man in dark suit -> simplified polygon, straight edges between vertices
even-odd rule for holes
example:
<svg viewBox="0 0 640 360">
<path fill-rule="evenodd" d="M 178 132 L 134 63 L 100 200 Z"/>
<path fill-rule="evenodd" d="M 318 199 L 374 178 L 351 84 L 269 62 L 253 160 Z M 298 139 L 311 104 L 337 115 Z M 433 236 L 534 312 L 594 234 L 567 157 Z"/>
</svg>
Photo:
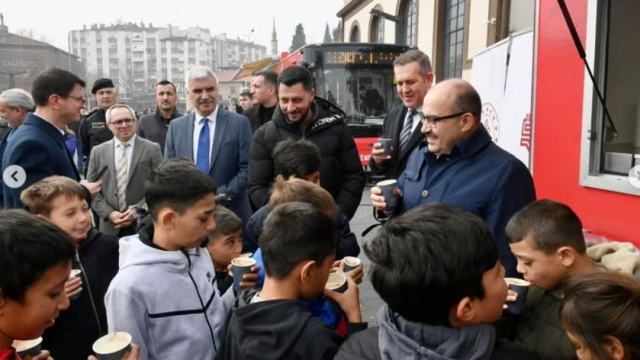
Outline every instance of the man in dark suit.
<svg viewBox="0 0 640 360">
<path fill-rule="evenodd" d="M 252 132 L 247 118 L 223 109 L 217 104 L 218 96 L 218 80 L 212 70 L 202 65 L 191 69 L 188 76 L 187 93 L 190 101 L 195 106 L 195 111 L 172 121 L 169 127 L 164 155 L 165 159 L 180 156 L 193 159 L 199 169 L 213 177 L 218 187 L 218 195 L 225 194 L 231 198 L 229 208 L 246 224 L 251 214 L 251 209 L 247 192 L 247 180 L 250 148 L 252 141 Z"/>
<path fill-rule="evenodd" d="M 429 57 L 420 50 L 410 50 L 397 58 L 394 63 L 394 74 L 396 78 L 398 96 L 403 100 L 403 105 L 396 107 L 389 112 L 384 120 L 382 137 L 391 139 L 391 155 L 382 157 L 383 151 L 380 143 L 375 143 L 371 153 L 370 164 L 371 172 L 375 175 L 382 175 L 387 179 L 398 179 L 404 170 L 411 152 L 418 147 L 419 143 L 423 140 L 420 123 L 422 107 L 424 98 L 431 86 L 434 78 Z"/>
<path fill-rule="evenodd" d="M 4 204 L 6 208 L 19 208 L 23 207 L 20 197 L 22 190 L 34 183 L 49 176 L 56 175 L 65 176 L 79 181 L 84 187 L 88 203 L 100 191 L 101 181 L 90 183 L 85 180 L 80 181 L 80 177 L 71 155 L 66 148 L 64 127 L 80 120 L 80 112 L 84 105 L 83 90 L 85 82 L 72 73 L 61 69 L 52 68 L 39 75 L 33 83 L 32 96 L 37 108 L 34 113 L 29 113 L 25 121 L 12 135 L 6 147 L 2 164 L 3 173 L 10 166 L 17 165 L 23 169 L 26 177 L 23 183 L 8 183 L 3 181 Z"/>
</svg>

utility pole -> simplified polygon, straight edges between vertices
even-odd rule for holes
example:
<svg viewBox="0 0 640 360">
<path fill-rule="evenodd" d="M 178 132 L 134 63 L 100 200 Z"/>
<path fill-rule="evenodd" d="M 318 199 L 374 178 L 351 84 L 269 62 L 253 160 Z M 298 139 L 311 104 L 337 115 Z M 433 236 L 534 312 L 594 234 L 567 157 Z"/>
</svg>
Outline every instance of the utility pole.
<svg viewBox="0 0 640 360">
<path fill-rule="evenodd" d="M 9 76 L 9 89 L 11 89 L 15 87 L 15 76 L 18 75 L 27 73 L 28 71 L 9 72 L 1 71 L 0 72 L 1 74 L 5 74 Z"/>
</svg>

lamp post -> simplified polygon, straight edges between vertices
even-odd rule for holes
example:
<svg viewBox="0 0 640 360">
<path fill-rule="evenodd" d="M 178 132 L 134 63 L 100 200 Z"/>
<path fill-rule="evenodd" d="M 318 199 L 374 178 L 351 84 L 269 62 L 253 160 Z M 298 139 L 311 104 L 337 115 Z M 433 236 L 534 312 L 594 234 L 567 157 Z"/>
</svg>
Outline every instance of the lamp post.
<svg viewBox="0 0 640 360">
<path fill-rule="evenodd" d="M 9 76 L 9 89 L 11 89 L 15 87 L 15 80 L 14 80 L 16 75 L 24 74 L 28 72 L 29 71 L 24 71 L 10 72 L 0 71 L 1 74 L 4 74 Z"/>
</svg>

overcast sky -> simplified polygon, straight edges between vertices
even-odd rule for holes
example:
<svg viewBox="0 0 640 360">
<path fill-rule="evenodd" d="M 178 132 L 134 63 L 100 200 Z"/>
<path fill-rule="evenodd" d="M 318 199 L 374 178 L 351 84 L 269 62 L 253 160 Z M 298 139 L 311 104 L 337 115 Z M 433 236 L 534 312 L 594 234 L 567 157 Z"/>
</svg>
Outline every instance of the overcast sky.
<svg viewBox="0 0 640 360">
<path fill-rule="evenodd" d="M 307 43 L 322 42 L 327 21 L 331 29 L 336 26 L 339 20 L 336 15 L 343 5 L 345 0 L 192 0 L 188 1 L 134 0 L 111 0 L 107 1 L 85 0 L 0 0 L 0 13 L 4 13 L 4 20 L 10 32 L 16 32 L 20 29 L 32 30 L 39 36 L 46 38 L 56 46 L 68 51 L 68 32 L 72 30 L 81 30 L 84 24 L 102 23 L 109 25 L 119 19 L 123 22 L 152 23 L 155 27 L 178 26 L 182 29 L 198 26 L 210 29 L 213 35 L 227 32 L 229 37 L 247 39 L 252 29 L 256 29 L 249 39 L 266 47 L 269 52 L 273 17 L 275 16 L 279 51 L 289 51 L 296 24 L 302 23 L 305 29 Z"/>
</svg>

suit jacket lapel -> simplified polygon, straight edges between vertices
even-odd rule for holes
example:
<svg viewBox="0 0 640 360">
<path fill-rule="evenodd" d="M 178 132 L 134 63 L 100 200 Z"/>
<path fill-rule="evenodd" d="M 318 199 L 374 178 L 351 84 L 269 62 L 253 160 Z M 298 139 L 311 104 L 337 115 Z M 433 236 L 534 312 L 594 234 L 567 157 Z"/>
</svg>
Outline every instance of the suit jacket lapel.
<svg viewBox="0 0 640 360">
<path fill-rule="evenodd" d="M 396 124 L 395 132 L 395 136 L 392 137 L 392 147 L 396 150 L 394 151 L 398 151 L 399 147 L 399 141 L 402 130 L 408 109 L 406 106 L 403 106 L 399 112 L 399 113 Z"/>
<path fill-rule="evenodd" d="M 195 111 L 193 111 L 187 116 L 186 129 L 186 134 L 175 133 L 176 137 L 174 140 L 176 144 L 185 144 L 184 152 L 177 152 L 177 155 L 185 154 L 186 157 L 191 158 L 195 163 L 197 154 L 194 154 L 193 150 L 194 140 L 194 129 L 195 115 Z M 184 136 L 184 140 L 179 138 L 180 136 Z"/>
<path fill-rule="evenodd" d="M 217 159 L 225 133 L 226 128 L 228 119 L 227 118 L 227 114 L 221 109 L 219 109 L 216 120 L 215 129 L 210 159 L 211 159 L 209 172 L 212 169 Z"/>
<path fill-rule="evenodd" d="M 106 162 L 105 163 L 108 167 L 108 171 L 110 171 L 112 176 L 113 181 L 117 184 L 117 177 L 115 159 L 115 144 L 116 140 L 115 137 L 113 139 L 109 141 L 109 145 L 105 149 L 107 153 L 105 157 Z M 98 169 L 99 172 L 102 169 Z M 116 186 L 117 189 L 117 185 Z"/>
<path fill-rule="evenodd" d="M 144 145 L 138 136 L 135 137 L 132 156 L 130 167 L 129 165 L 129 170 L 127 174 L 127 183 L 129 182 L 135 170 L 136 166 L 140 159 L 141 155 L 143 151 L 143 147 Z"/>
</svg>

